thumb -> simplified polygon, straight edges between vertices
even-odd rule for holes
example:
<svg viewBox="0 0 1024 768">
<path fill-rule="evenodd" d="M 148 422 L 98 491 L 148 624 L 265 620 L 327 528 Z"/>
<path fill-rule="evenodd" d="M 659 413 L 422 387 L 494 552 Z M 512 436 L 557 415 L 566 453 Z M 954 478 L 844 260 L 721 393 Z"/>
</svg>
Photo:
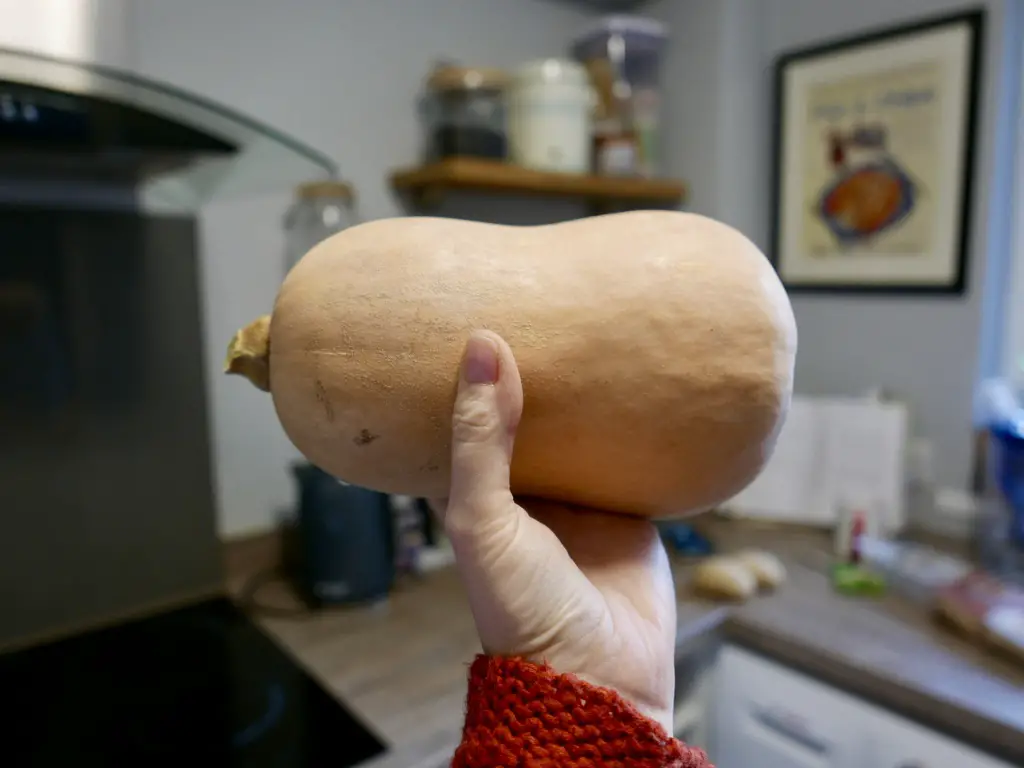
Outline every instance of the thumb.
<svg viewBox="0 0 1024 768">
<path fill-rule="evenodd" d="M 445 522 L 449 532 L 473 538 L 505 522 L 512 523 L 514 504 L 510 488 L 510 471 L 515 433 L 522 411 L 523 395 L 520 377 L 510 348 L 499 335 L 487 331 L 472 333 L 467 343 L 462 362 L 452 421 L 451 479 Z"/>
</svg>

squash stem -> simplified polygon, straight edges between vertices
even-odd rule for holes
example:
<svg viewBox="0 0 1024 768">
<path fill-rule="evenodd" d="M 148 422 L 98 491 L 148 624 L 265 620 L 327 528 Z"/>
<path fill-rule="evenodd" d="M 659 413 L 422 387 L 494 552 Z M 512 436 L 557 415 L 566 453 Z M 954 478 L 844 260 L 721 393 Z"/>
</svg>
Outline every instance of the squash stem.
<svg viewBox="0 0 1024 768">
<path fill-rule="evenodd" d="M 269 359 L 270 345 L 270 315 L 263 315 L 236 332 L 229 343 L 224 365 L 224 373 L 242 375 L 259 389 L 266 392 L 270 391 Z"/>
</svg>

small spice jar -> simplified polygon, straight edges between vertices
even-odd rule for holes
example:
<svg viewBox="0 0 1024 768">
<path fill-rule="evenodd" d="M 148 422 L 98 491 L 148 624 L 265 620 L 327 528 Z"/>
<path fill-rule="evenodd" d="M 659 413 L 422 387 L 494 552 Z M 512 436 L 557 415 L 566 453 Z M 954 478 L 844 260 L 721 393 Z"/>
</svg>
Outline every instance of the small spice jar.
<svg viewBox="0 0 1024 768">
<path fill-rule="evenodd" d="M 460 156 L 503 160 L 506 155 L 505 108 L 504 99 L 507 76 L 500 70 L 462 67 L 454 65 L 442 65 L 435 68 L 428 79 L 422 109 L 426 137 L 425 154 L 428 161 Z"/>
</svg>

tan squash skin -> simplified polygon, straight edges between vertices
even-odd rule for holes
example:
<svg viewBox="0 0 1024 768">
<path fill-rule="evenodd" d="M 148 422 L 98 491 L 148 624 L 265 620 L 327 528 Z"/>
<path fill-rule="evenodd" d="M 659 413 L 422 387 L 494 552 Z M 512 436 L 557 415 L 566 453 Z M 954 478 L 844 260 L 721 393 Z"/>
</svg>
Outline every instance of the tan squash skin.
<svg viewBox="0 0 1024 768">
<path fill-rule="evenodd" d="M 278 416 L 291 441 L 315 464 L 350 482 L 383 491 L 442 498 L 448 489 L 451 416 L 461 354 L 471 329 L 491 329 L 507 339 L 516 357 L 524 387 L 524 415 L 517 434 L 512 472 L 513 492 L 645 516 L 677 515 L 707 509 L 731 497 L 754 478 L 769 456 L 790 401 L 797 331 L 789 302 L 770 264 L 752 243 L 729 227 L 698 215 L 644 210 L 538 227 L 510 227 L 445 219 L 409 218 L 375 221 L 346 230 L 317 246 L 290 272 L 278 296 L 270 322 L 269 382 Z"/>
</svg>

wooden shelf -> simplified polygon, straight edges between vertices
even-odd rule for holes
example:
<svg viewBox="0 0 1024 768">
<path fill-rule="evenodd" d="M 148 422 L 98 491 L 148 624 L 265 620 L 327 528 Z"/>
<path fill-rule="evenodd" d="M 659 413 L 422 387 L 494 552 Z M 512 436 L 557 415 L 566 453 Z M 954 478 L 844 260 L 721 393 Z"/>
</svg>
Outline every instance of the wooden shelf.
<svg viewBox="0 0 1024 768">
<path fill-rule="evenodd" d="M 685 198 L 685 184 L 674 180 L 627 178 L 542 172 L 519 167 L 508 163 L 470 158 L 452 158 L 417 168 L 397 171 L 391 175 L 391 184 L 396 190 L 409 194 L 418 205 L 434 204 L 449 191 L 472 191 L 496 194 L 536 195 L 578 199 L 598 208 L 618 204 L 670 206 L 679 203 Z"/>
</svg>

